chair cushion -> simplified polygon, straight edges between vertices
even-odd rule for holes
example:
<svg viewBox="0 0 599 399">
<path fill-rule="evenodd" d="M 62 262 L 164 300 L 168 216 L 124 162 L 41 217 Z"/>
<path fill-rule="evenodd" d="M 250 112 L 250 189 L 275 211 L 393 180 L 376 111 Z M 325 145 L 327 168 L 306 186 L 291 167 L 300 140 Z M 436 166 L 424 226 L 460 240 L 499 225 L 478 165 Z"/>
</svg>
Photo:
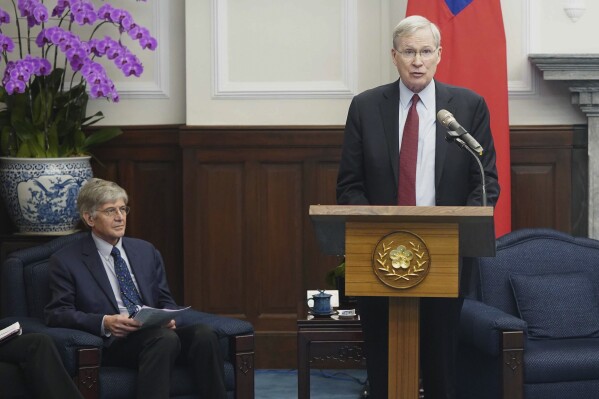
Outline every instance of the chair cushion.
<svg viewBox="0 0 599 399">
<path fill-rule="evenodd" d="M 599 380 L 599 338 L 576 338 L 574 339 L 550 340 L 527 340 L 524 355 L 524 379 L 525 384 L 554 383 L 572 381 Z M 582 398 L 597 397 L 597 392 L 592 396 L 578 396 Z M 560 398 L 563 396 L 551 395 L 545 398 Z"/>
<path fill-rule="evenodd" d="M 599 337 L 599 310 L 595 290 L 589 278 L 583 273 L 568 273 L 533 275 L 517 274 L 511 273 L 510 278 L 520 317 L 528 323 L 528 333 L 531 338 L 568 338 Z"/>
</svg>

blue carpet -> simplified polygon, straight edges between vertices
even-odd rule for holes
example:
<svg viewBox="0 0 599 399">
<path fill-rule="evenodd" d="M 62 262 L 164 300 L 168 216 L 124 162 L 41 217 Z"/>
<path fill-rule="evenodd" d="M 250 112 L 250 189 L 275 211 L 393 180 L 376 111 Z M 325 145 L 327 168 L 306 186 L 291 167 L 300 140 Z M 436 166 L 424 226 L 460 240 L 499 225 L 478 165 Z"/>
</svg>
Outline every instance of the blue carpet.
<svg viewBox="0 0 599 399">
<path fill-rule="evenodd" d="M 342 370 L 311 370 L 310 375 L 310 389 L 310 399 L 359 399 L 366 379 L 366 371 L 358 369 L 344 369 Z M 255 399 L 294 399 L 298 397 L 297 382 L 297 370 L 284 370 L 258 369 L 255 374 Z"/>
</svg>

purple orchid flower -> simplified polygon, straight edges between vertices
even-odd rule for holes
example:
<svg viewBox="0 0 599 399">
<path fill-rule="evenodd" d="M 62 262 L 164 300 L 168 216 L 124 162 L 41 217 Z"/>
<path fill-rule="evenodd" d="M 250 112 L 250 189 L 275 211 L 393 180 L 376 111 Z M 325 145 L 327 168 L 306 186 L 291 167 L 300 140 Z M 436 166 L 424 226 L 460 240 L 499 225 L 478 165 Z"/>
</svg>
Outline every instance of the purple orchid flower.
<svg viewBox="0 0 599 399">
<path fill-rule="evenodd" d="M 4 10 L 1 7 L 0 10 L 0 27 L 2 24 L 6 24 L 10 23 L 10 17 L 9 13 Z"/>
<path fill-rule="evenodd" d="M 79 25 L 83 25 L 87 24 L 92 26 L 98 18 L 97 14 L 92 3 L 86 0 L 81 0 L 72 2 L 71 7 L 72 19 Z"/>
<path fill-rule="evenodd" d="M 33 56 L 36 52 L 16 60 L 8 58 L 1 82 L 9 94 L 24 92 L 35 76 L 45 76 L 50 74 L 54 68 L 64 64 L 49 51 L 53 48 L 59 51 L 72 71 L 81 74 L 92 98 L 104 97 L 113 101 L 118 101 L 119 97 L 114 84 L 101 64 L 95 61 L 96 57 L 111 60 L 125 76 L 141 76 L 144 70 L 142 63 L 121 41 L 124 32 L 133 40 L 137 41 L 142 49 L 156 50 L 157 41 L 150 33 L 148 29 L 137 24 L 130 12 L 113 6 L 106 0 L 97 9 L 92 0 L 57 0 L 50 14 L 43 0 L 16 0 L 19 17 L 27 21 L 27 25 L 35 39 L 34 44 L 50 59 L 57 61 L 56 65 L 51 64 L 46 58 Z M 112 37 L 107 35 L 102 38 L 93 37 L 86 40 L 72 31 L 68 25 L 69 21 L 75 24 L 95 26 L 101 23 L 108 22 L 116 28 L 116 36 Z M 0 33 L 0 53 L 14 57 L 14 49 L 17 43 L 12 38 Z M 11 23 L 10 14 L 0 7 L 0 26 Z M 64 16 L 68 18 L 67 23 L 62 24 Z M 38 26 L 37 31 L 32 30 Z M 19 45 L 24 41 L 20 40 Z"/>
<path fill-rule="evenodd" d="M 15 61 L 8 61 L 2 82 L 2 83 L 8 94 L 21 93 L 25 92 L 27 84 L 33 75 L 40 76 L 45 76 L 51 73 L 51 64 L 45 59 L 38 57 L 34 57 L 27 55 L 24 59 Z"/>
<path fill-rule="evenodd" d="M 13 51 L 14 47 L 14 43 L 11 38 L 2 34 L 0 34 L 0 51 L 7 53 L 9 53 Z"/>
</svg>

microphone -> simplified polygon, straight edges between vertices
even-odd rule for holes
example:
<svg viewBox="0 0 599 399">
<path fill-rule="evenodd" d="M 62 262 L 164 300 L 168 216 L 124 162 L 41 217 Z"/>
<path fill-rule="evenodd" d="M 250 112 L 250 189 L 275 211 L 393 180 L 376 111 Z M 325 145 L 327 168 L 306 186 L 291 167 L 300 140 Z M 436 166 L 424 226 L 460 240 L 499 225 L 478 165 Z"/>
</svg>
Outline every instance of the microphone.
<svg viewBox="0 0 599 399">
<path fill-rule="evenodd" d="M 443 126 L 449 130 L 448 133 L 452 138 L 458 138 L 463 140 L 471 149 L 475 151 L 481 156 L 483 152 L 483 149 L 477 141 L 461 126 L 450 112 L 442 108 L 437 114 L 437 119 Z"/>
</svg>

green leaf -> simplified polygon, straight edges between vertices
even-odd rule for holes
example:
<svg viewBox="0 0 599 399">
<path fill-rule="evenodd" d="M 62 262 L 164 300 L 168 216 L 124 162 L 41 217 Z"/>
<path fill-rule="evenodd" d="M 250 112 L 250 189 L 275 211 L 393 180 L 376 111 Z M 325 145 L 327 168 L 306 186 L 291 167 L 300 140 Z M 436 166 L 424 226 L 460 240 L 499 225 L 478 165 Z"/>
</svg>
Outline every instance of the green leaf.
<svg viewBox="0 0 599 399">
<path fill-rule="evenodd" d="M 83 151 L 84 143 L 86 139 L 86 137 L 82 130 L 78 130 L 72 135 L 74 150 L 78 153 Z"/>
<path fill-rule="evenodd" d="M 29 146 L 27 142 L 22 142 L 15 156 L 18 157 L 28 158 L 33 156 L 33 153 L 30 151 Z"/>
<path fill-rule="evenodd" d="M 82 148 L 86 151 L 91 147 L 105 142 L 110 140 L 122 134 L 122 129 L 115 127 L 108 127 L 99 130 L 91 134 L 86 138 Z"/>
<path fill-rule="evenodd" d="M 47 157 L 47 155 L 45 151 L 43 146 L 39 145 L 38 141 L 31 140 L 29 141 L 28 142 L 30 151 L 31 151 L 33 157 L 38 158 L 43 158 Z"/>
<path fill-rule="evenodd" d="M 7 109 L 2 109 L 4 110 L 0 110 L 0 127 L 4 128 L 10 125 L 10 115 Z"/>
<path fill-rule="evenodd" d="M 59 139 L 57 130 L 55 125 L 52 125 L 52 126 L 48 128 L 48 145 L 47 156 L 50 157 L 58 157 L 60 156 L 59 151 Z"/>
<path fill-rule="evenodd" d="M 98 122 L 104 118 L 103 112 L 99 111 L 97 113 L 91 116 L 84 118 L 82 124 L 85 127 L 90 126 Z"/>
<path fill-rule="evenodd" d="M 19 139 L 25 141 L 34 138 L 36 133 L 36 130 L 29 120 L 24 119 L 22 120 L 17 120 L 12 122 L 12 125 L 16 134 Z"/>
<path fill-rule="evenodd" d="M 52 103 L 53 99 L 51 94 L 47 92 L 43 91 L 34 97 L 33 102 L 32 120 L 33 124 L 43 129 L 48 121 L 51 115 L 52 111 Z"/>
<path fill-rule="evenodd" d="M 335 282 L 337 277 L 344 277 L 345 275 L 345 261 L 342 261 L 341 263 L 337 265 L 334 269 L 331 270 L 326 274 L 325 279 L 326 283 L 331 286 L 334 287 L 336 286 Z"/>
<path fill-rule="evenodd" d="M 0 109 L 0 153 L 29 157 L 55 157 L 88 154 L 91 147 L 105 142 L 121 134 L 122 130 L 112 127 L 96 130 L 87 136 L 84 132 L 85 128 L 95 124 L 104 118 L 103 112 L 97 112 L 93 115 L 86 116 L 89 97 L 84 83 L 78 83 L 63 92 L 64 85 L 68 86 L 73 83 L 65 80 L 65 70 L 56 67 L 48 76 L 35 76 L 27 86 L 26 92 L 8 95 L 3 87 L 0 87 L 0 102 L 6 105 L 6 109 Z"/>
<path fill-rule="evenodd" d="M 10 114 L 11 125 L 23 121 L 27 118 L 27 111 L 29 108 L 27 93 L 18 93 L 20 94 L 11 95 L 7 101 L 7 109 Z"/>
<path fill-rule="evenodd" d="M 5 124 L 0 133 L 0 154 L 3 155 L 11 155 L 9 152 L 10 139 L 11 133 L 11 129 L 8 125 L 7 127 Z"/>
<path fill-rule="evenodd" d="M 45 78 L 46 86 L 49 91 L 55 95 L 59 92 L 61 83 L 64 73 L 64 69 L 60 68 L 56 68 Z"/>
</svg>

